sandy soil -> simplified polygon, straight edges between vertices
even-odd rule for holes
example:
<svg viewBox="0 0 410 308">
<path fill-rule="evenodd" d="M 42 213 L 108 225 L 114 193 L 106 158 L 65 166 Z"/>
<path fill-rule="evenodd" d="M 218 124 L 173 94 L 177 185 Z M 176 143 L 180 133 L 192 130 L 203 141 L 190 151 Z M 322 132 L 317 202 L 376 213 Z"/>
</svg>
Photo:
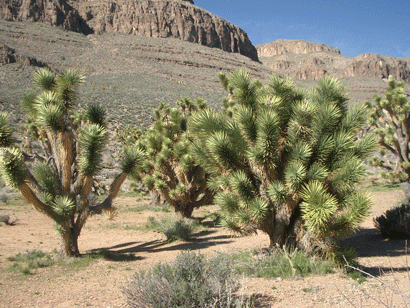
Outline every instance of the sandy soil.
<svg viewBox="0 0 410 308">
<path fill-rule="evenodd" d="M 33 249 L 49 252 L 59 248 L 59 237 L 53 230 L 53 222 L 26 204 L 11 205 L 6 203 L 0 203 L 0 215 L 8 214 L 15 215 L 19 220 L 15 226 L 0 225 L 0 307 L 127 307 L 121 290 L 135 271 L 149 268 L 158 262 L 166 262 L 172 260 L 180 251 L 188 249 L 210 256 L 219 251 L 239 251 L 266 247 L 268 243 L 267 235 L 261 234 L 248 237 L 234 237 L 224 229 L 212 227 L 198 231 L 193 241 L 167 243 L 164 236 L 159 232 L 135 230 L 146 222 L 149 215 L 159 219 L 163 215 L 173 215 L 169 213 L 146 211 L 138 212 L 125 210 L 126 206 L 133 207 L 147 201 L 137 197 L 120 197 L 116 202 L 120 210 L 114 221 L 106 221 L 104 217 L 100 216 L 90 218 L 79 239 L 80 251 L 84 253 L 107 248 L 112 254 L 112 260 L 99 259 L 91 262 L 88 266 L 76 267 L 56 265 L 46 268 L 35 270 L 32 275 L 24 275 L 17 271 L 8 270 L 13 263 L 6 258 Z M 333 274 L 322 276 L 312 276 L 296 279 L 269 279 L 245 277 L 240 278 L 242 287 L 237 294 L 247 296 L 257 293 L 256 302 L 258 307 L 407 307 L 402 298 L 375 279 L 369 279 L 361 284 L 347 276 L 341 271 L 337 271 Z M 372 192 L 375 201 L 371 217 L 363 223 L 359 232 L 345 241 L 346 244 L 356 247 L 361 255 L 359 262 L 362 268 L 405 294 L 410 295 L 410 281 L 407 267 L 406 242 L 402 240 L 384 240 L 373 227 L 372 218 L 379 215 L 399 201 L 402 196 L 400 191 Z M 195 212 L 194 216 L 203 217 L 212 213 L 214 207 L 206 207 Z"/>
</svg>

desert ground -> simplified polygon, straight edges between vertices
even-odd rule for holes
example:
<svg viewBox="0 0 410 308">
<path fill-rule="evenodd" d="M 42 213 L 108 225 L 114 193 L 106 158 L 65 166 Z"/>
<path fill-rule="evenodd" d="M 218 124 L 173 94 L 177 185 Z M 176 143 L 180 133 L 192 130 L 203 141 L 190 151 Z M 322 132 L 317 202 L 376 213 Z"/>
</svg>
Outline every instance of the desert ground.
<svg viewBox="0 0 410 308">
<path fill-rule="evenodd" d="M 163 234 L 141 228 L 150 216 L 159 219 L 164 215 L 175 215 L 171 212 L 150 211 L 148 206 L 144 211 L 135 209 L 149 203 L 149 196 L 133 196 L 128 193 L 117 198 L 118 215 L 111 222 L 101 215 L 90 218 L 83 230 L 79 240 L 80 251 L 86 256 L 104 249 L 109 252 L 109 258 L 97 258 L 84 265 L 74 260 L 68 260 L 64 263 L 34 270 L 28 275 L 10 269 L 13 264 L 8 258 L 17 254 L 36 249 L 55 255 L 60 245 L 59 235 L 53 229 L 53 222 L 20 199 L 0 201 L 0 215 L 8 214 L 14 219 L 18 219 L 14 225 L 0 225 L 0 307 L 46 307 L 50 308 L 77 307 L 128 307 L 121 291 L 135 271 L 148 269 L 158 262 L 168 262 L 173 260 L 178 253 L 188 249 L 210 257 L 220 251 L 233 252 L 267 248 L 268 237 L 262 233 L 246 237 L 236 237 L 223 228 L 210 224 L 198 228 L 192 241 L 186 242 L 181 241 L 167 242 Z M 360 230 L 354 235 L 345 240 L 344 244 L 354 246 L 361 253 L 358 261 L 362 269 L 376 277 L 360 283 L 348 276 L 341 270 L 336 269 L 333 274 L 281 279 L 268 279 L 253 277 L 238 277 L 241 286 L 236 295 L 245 297 L 255 294 L 255 307 L 406 307 L 410 304 L 387 287 L 385 283 L 406 295 L 410 295 L 410 281 L 405 240 L 384 240 L 373 225 L 373 218 L 395 205 L 404 197 L 399 189 L 388 190 L 372 192 L 374 203 L 371 215 L 361 226 Z M 213 206 L 208 206 L 194 211 L 194 217 L 206 217 L 217 209 Z"/>
</svg>

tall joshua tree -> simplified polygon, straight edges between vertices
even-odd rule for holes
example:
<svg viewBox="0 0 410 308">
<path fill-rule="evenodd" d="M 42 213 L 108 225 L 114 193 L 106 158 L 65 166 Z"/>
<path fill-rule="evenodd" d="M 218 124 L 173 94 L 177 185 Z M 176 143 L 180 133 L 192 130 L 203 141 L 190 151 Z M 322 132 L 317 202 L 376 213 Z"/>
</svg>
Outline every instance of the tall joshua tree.
<svg viewBox="0 0 410 308">
<path fill-rule="evenodd" d="M 357 185 L 366 173 L 362 162 L 375 148 L 375 138 L 371 135 L 358 139 L 358 133 L 367 118 L 365 106 L 346 107 L 347 98 L 343 93 L 344 88 L 335 79 L 325 78 L 310 93 L 297 90 L 290 79 L 281 79 L 275 76 L 270 77 L 269 85 L 265 87 L 257 80 L 251 82 L 249 74 L 243 70 L 235 70 L 229 76 L 219 75 L 224 87 L 230 96 L 225 102 L 225 111 L 221 113 L 208 109 L 197 112 L 189 119 L 188 128 L 197 140 L 193 149 L 193 156 L 210 174 L 209 187 L 216 191 L 215 202 L 221 209 L 224 225 L 237 232 L 246 234 L 260 229 L 269 235 L 271 248 L 284 245 L 296 246 L 308 252 L 318 247 L 325 251 L 329 248 L 327 240 L 344 235 L 354 230 L 368 213 L 371 201 L 368 195 L 357 190 Z"/>
<path fill-rule="evenodd" d="M 142 166 L 137 175 L 137 180 L 141 180 L 149 190 L 154 190 L 178 212 L 184 217 L 191 217 L 193 210 L 203 205 L 211 203 L 213 200 L 214 192 L 208 189 L 206 185 L 208 175 L 202 167 L 195 161 L 190 153 L 190 148 L 192 144 L 191 138 L 187 126 L 187 122 L 193 111 L 206 108 L 206 103 L 200 99 L 193 103 L 186 98 L 177 102 L 177 107 L 171 107 L 167 104 L 162 103 L 155 111 L 155 119 L 151 127 L 137 140 L 136 145 L 145 155 L 145 161 Z"/>
<path fill-rule="evenodd" d="M 410 178 L 410 101 L 407 94 L 404 91 L 404 81 L 400 82 L 395 81 L 392 76 L 389 76 L 388 83 L 384 98 L 376 95 L 374 104 L 367 103 L 371 110 L 370 125 L 374 128 L 378 138 L 378 142 L 381 146 L 380 155 L 372 159 L 372 164 L 381 167 L 387 172 L 381 173 L 384 177 L 393 182 L 395 181 L 408 182 Z"/>
<path fill-rule="evenodd" d="M 15 141 L 5 113 L 0 114 L 0 174 L 8 185 L 20 191 L 21 195 L 39 211 L 51 218 L 56 224 L 57 229 L 61 235 L 62 243 L 60 256 L 79 256 L 78 239 L 81 231 L 89 216 L 104 211 L 113 216 L 114 210 L 112 202 L 128 174 L 132 171 L 140 161 L 141 156 L 139 151 L 126 147 L 123 152 L 123 161 L 121 165 L 121 172 L 112 182 L 108 195 L 103 202 L 92 205 L 90 195 L 94 182 L 94 176 L 100 171 L 102 163 L 102 154 L 107 141 L 107 131 L 105 121 L 105 111 L 99 105 L 91 105 L 82 117 L 74 117 L 74 109 L 77 98 L 77 86 L 86 78 L 75 70 L 66 70 L 57 75 L 46 69 L 41 69 L 34 75 L 34 85 L 39 89 L 39 93 L 30 94 L 23 101 L 23 106 L 27 114 L 27 123 L 26 130 L 29 135 L 36 140 L 35 145 L 38 150 L 33 150 L 29 142 L 24 147 Z"/>
</svg>

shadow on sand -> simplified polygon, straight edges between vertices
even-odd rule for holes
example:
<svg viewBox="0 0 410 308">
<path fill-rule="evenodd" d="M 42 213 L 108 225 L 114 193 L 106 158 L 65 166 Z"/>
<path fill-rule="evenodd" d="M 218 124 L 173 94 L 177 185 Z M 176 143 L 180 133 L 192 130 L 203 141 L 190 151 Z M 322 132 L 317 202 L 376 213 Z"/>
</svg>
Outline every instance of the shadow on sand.
<svg viewBox="0 0 410 308">
<path fill-rule="evenodd" d="M 404 256 L 407 254 L 406 249 L 407 244 L 405 239 L 387 239 L 381 236 L 379 230 L 372 228 L 368 228 L 364 229 L 360 229 L 352 236 L 345 239 L 341 242 L 342 246 L 346 246 L 355 248 L 359 254 L 360 257 L 389 257 Z M 398 267 L 393 264 L 386 264 L 381 267 L 360 267 L 365 271 L 372 275 L 377 276 L 389 272 L 401 272 L 409 270 L 408 266 Z"/>
<path fill-rule="evenodd" d="M 218 236 L 214 236 L 203 238 L 194 238 L 190 241 L 186 242 L 170 242 L 158 240 L 141 243 L 137 241 L 133 242 L 122 243 L 117 245 L 102 248 L 102 249 L 112 251 L 116 253 L 123 254 L 135 253 L 144 252 L 149 252 L 151 253 L 164 251 L 185 250 L 196 250 L 206 248 L 221 244 L 225 244 L 233 241 L 229 240 L 230 236 L 224 235 L 220 235 Z"/>
</svg>

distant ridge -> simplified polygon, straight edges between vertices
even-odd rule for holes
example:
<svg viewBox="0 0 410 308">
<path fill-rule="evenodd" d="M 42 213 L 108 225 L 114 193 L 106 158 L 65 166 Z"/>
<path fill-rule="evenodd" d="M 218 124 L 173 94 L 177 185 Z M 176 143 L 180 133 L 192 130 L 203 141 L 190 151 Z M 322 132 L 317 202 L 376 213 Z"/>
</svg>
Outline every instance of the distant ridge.
<svg viewBox="0 0 410 308">
<path fill-rule="evenodd" d="M 88 35 L 94 33 L 100 34 L 106 32 L 123 33 L 158 38 L 172 37 L 214 48 L 219 48 L 225 51 L 242 54 L 253 60 L 258 61 L 257 51 L 250 41 L 245 31 L 229 22 L 210 13 L 194 5 L 193 1 L 173 0 L 175 1 L 161 0 L 46 0 L 1 0 L 0 5 L 0 18 L 10 21 L 31 21 L 47 23 L 55 26 L 59 26 L 66 30 L 78 32 Z"/>
<path fill-rule="evenodd" d="M 334 76 L 339 78 L 354 77 L 374 77 L 383 79 L 391 75 L 397 80 L 410 81 L 410 58 L 396 58 L 368 53 L 362 54 L 354 58 L 345 57 L 341 54 L 339 49 L 327 45 L 308 42 L 301 40 L 281 40 L 274 41 L 274 42 L 256 46 L 260 60 L 265 65 L 283 76 L 289 76 L 299 80 L 316 80 L 324 76 Z"/>
<path fill-rule="evenodd" d="M 313 52 L 320 52 L 322 51 L 333 52 L 340 55 L 340 50 L 324 44 L 313 43 L 302 40 L 295 40 L 279 39 L 273 42 L 257 46 L 258 55 L 262 57 L 268 57 L 280 55 L 289 53 L 298 54 L 307 54 Z"/>
</svg>

